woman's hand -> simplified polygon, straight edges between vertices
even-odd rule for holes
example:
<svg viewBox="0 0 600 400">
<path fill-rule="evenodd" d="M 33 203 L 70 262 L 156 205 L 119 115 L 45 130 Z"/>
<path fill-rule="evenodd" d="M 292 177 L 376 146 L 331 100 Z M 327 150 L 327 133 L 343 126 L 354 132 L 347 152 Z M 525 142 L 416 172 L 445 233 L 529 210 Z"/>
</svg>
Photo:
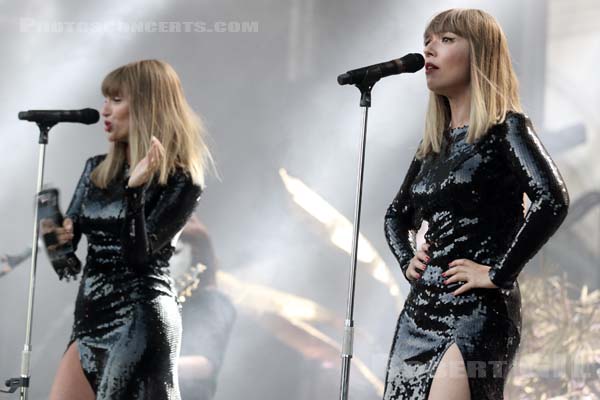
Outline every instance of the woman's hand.
<svg viewBox="0 0 600 400">
<path fill-rule="evenodd" d="M 454 295 L 458 295 L 466 292 L 471 289 L 478 288 L 483 288 L 492 289 L 497 287 L 490 279 L 488 273 L 491 268 L 490 266 L 483 265 L 467 259 L 456 259 L 448 264 L 451 268 L 441 275 L 448 278 L 444 283 L 445 284 L 456 282 L 466 282 L 453 292 Z"/>
<path fill-rule="evenodd" d="M 146 184 L 158 170 L 164 157 L 165 152 L 164 148 L 158 139 L 153 136 L 151 146 L 146 155 L 135 167 L 131 173 L 128 183 L 128 186 L 132 188 Z"/>
<path fill-rule="evenodd" d="M 411 260 L 407 269 L 406 274 L 407 280 L 412 281 L 418 279 L 422 276 L 419 271 L 424 271 L 426 268 L 426 263 L 430 261 L 430 257 L 428 256 L 426 252 L 429 248 L 429 243 L 424 243 L 421 248 Z"/>
<path fill-rule="evenodd" d="M 62 227 L 56 226 L 51 219 L 43 219 L 40 221 L 41 229 L 41 234 L 45 235 L 54 233 L 56 240 L 56 244 L 54 244 L 47 246 L 48 251 L 53 251 L 57 248 L 72 240 L 74 236 L 73 231 L 73 221 L 69 218 L 64 218 Z"/>
</svg>

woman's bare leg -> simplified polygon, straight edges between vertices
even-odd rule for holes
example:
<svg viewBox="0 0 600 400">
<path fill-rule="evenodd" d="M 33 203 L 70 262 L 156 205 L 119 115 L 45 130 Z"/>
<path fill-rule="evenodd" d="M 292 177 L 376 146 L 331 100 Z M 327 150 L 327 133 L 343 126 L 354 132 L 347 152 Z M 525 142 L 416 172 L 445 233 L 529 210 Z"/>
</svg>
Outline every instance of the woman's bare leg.
<svg viewBox="0 0 600 400">
<path fill-rule="evenodd" d="M 429 395 L 428 400 L 471 400 L 468 382 L 468 378 L 462 355 L 458 347 L 455 342 L 448 349 L 444 355 L 435 373 Z"/>
<path fill-rule="evenodd" d="M 91 387 L 85 376 L 80 363 L 79 354 L 76 342 L 73 342 L 66 351 L 59 365 L 50 393 L 50 400 L 95 400 L 95 395 Z"/>
</svg>

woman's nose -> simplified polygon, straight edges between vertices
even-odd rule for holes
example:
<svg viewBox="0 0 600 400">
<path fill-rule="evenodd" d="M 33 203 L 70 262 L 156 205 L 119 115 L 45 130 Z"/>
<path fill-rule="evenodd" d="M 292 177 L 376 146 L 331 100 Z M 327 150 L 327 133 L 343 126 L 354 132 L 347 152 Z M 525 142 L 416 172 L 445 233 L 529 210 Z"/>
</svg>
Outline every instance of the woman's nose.
<svg viewBox="0 0 600 400">
<path fill-rule="evenodd" d="M 425 46 L 423 53 L 425 57 L 430 57 L 434 56 L 434 52 L 430 42 L 429 44 Z"/>
<path fill-rule="evenodd" d="M 428 42 L 424 47 L 424 51 L 423 52 L 425 56 L 426 57 L 430 57 L 435 55 L 434 42 L 435 42 L 434 38 L 430 38 Z"/>
</svg>

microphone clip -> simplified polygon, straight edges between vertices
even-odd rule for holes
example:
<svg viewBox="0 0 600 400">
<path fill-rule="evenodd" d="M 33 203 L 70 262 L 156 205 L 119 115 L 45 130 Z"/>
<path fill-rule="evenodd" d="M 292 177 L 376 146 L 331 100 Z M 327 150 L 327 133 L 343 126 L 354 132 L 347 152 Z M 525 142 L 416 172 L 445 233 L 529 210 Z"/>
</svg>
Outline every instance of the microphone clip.
<svg viewBox="0 0 600 400">
<path fill-rule="evenodd" d="M 363 80 L 355 85 L 359 90 L 361 92 L 360 107 L 371 107 L 371 91 L 375 84 L 381 79 L 383 75 L 380 66 L 376 65 L 368 69 L 365 75 Z"/>
<path fill-rule="evenodd" d="M 40 134 L 38 142 L 40 144 L 48 144 L 48 137 L 50 129 L 55 126 L 57 122 L 40 121 L 36 123 L 39 128 L 40 132 Z"/>
</svg>

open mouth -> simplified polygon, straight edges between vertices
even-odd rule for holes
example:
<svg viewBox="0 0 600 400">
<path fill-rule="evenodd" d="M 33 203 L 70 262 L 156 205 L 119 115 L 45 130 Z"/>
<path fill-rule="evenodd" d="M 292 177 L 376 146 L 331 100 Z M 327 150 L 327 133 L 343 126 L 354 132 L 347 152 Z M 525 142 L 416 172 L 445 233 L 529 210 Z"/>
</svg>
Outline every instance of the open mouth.
<svg viewBox="0 0 600 400">
<path fill-rule="evenodd" d="M 426 63 L 425 66 L 426 72 L 428 73 L 435 70 L 440 69 L 437 66 L 431 63 Z"/>
</svg>

